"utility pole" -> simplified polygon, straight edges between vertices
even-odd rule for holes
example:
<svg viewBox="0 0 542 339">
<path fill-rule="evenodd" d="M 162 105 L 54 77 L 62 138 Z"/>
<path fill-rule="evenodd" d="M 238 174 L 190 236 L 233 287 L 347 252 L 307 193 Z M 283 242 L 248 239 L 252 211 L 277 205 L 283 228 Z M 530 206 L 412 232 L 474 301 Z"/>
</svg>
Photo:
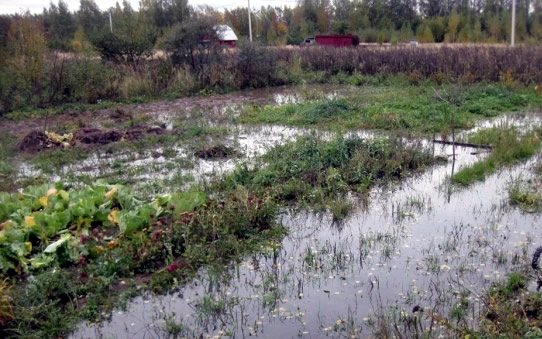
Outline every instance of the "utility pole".
<svg viewBox="0 0 542 339">
<path fill-rule="evenodd" d="M 249 34 L 249 38 L 252 43 L 252 32 L 251 17 L 251 13 L 250 0 L 248 0 L 248 16 Z"/>
<path fill-rule="evenodd" d="M 510 40 L 510 46 L 513 47 L 516 41 L 516 0 L 512 0 L 512 32 Z"/>
<path fill-rule="evenodd" d="M 111 9 L 109 12 L 109 17 L 110 29 L 111 33 L 113 33 L 113 29 L 112 18 Z"/>
</svg>

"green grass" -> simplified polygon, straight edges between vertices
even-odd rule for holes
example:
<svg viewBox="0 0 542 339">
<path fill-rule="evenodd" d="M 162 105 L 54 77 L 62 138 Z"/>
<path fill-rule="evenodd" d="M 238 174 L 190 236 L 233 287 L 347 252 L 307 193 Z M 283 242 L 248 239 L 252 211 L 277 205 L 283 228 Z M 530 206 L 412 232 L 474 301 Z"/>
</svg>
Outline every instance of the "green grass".
<svg viewBox="0 0 542 339">
<path fill-rule="evenodd" d="M 415 149 L 402 146 L 389 139 L 382 139 L 369 142 L 357 137 L 346 138 L 341 137 L 325 142 L 314 136 L 307 136 L 287 145 L 276 147 L 262 158 L 263 162 L 254 168 L 239 167 L 222 182 L 222 189 L 229 189 L 238 185 L 243 185 L 254 191 L 266 191 L 275 196 L 284 203 L 293 202 L 299 203 L 319 209 L 331 209 L 339 220 L 344 218 L 349 207 L 345 195 L 350 192 L 366 193 L 367 189 L 380 182 L 386 182 L 399 179 L 433 163 L 434 159 L 428 153 Z"/>
<path fill-rule="evenodd" d="M 520 162 L 530 158 L 536 154 L 540 148 L 541 142 L 540 138 L 542 134 L 542 130 L 536 130 L 522 135 L 514 128 L 494 128 L 487 130 L 483 130 L 469 137 L 468 141 L 473 143 L 493 145 L 492 153 L 484 159 L 472 165 L 463 168 L 452 176 L 452 182 L 460 185 L 467 186 L 478 181 L 482 181 L 488 176 L 492 174 L 500 168 Z"/>
<path fill-rule="evenodd" d="M 474 330 L 466 328 L 462 331 L 464 335 L 477 338 L 540 338 L 542 335 L 542 294 L 538 292 L 528 291 L 527 277 L 523 274 L 514 272 L 509 274 L 506 281 L 493 285 L 485 296 L 483 312 L 483 316 L 479 323 L 478 329 Z"/>
<path fill-rule="evenodd" d="M 538 108 L 542 107 L 542 97 L 536 95 L 534 90 L 525 88 L 512 90 L 497 84 L 484 85 L 482 84 L 472 85 L 461 88 L 449 85 L 439 89 L 439 95 L 452 104 L 451 105 L 437 98 L 430 82 L 417 86 L 411 85 L 399 78 L 394 78 L 386 85 L 367 85 L 361 87 L 354 93 L 342 98 L 322 98 L 294 104 L 287 104 L 280 106 L 246 107 L 240 118 L 241 123 L 264 123 L 283 124 L 295 126 L 310 126 L 335 129 L 358 129 L 362 128 L 392 130 L 412 130 L 424 132 L 447 132 L 451 130 L 453 111 L 454 115 L 454 127 L 462 129 L 472 127 L 474 122 L 478 119 L 496 116 L 504 112 L 516 111 L 531 107 Z"/>
<path fill-rule="evenodd" d="M 524 180 L 519 178 L 510 185 L 508 189 L 509 200 L 512 205 L 519 206 L 523 211 L 534 213 L 542 211 L 542 164 L 539 160 L 539 162 L 534 169 L 533 177 L 528 180 Z"/>
</svg>

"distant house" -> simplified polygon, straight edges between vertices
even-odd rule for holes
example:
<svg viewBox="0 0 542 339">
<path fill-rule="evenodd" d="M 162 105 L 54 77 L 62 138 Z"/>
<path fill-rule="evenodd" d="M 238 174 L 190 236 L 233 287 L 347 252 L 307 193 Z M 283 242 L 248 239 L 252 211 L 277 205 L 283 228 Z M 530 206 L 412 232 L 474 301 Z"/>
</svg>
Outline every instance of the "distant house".
<svg viewBox="0 0 542 339">
<path fill-rule="evenodd" d="M 219 41 L 220 44 L 225 45 L 229 47 L 236 47 L 236 44 L 238 40 L 238 38 L 232 28 L 227 25 L 218 25 L 214 27 L 216 31 Z"/>
</svg>

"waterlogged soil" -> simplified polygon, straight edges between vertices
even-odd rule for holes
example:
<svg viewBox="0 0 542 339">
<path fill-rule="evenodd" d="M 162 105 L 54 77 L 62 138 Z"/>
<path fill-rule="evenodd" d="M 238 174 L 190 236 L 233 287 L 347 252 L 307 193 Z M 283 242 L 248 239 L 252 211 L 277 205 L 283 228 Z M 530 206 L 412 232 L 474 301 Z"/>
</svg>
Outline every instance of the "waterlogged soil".
<svg viewBox="0 0 542 339">
<path fill-rule="evenodd" d="M 260 253 L 240 260 L 220 269 L 202 269 L 194 280 L 164 296 L 144 295 L 135 299 L 123 310 L 116 310 L 108 321 L 97 324 L 84 324 L 73 334 L 72 338 L 132 338 L 165 337 L 174 332 L 187 337 L 256 336 L 265 338 L 288 337 L 374 337 L 383 321 L 403 334 L 413 331 L 412 317 L 419 317 L 424 331 L 437 335 L 452 335 L 440 320 L 444 318 L 476 328 L 480 318 L 481 298 L 492 283 L 503 280 L 507 273 L 526 265 L 534 249 L 542 243 L 542 217 L 538 214 L 528 214 L 509 206 L 507 191 L 510 183 L 520 177 L 527 179 L 540 156 L 523 164 L 504 169 L 467 189 L 451 186 L 448 179 L 456 171 L 488 155 L 473 148 L 428 143 L 436 156 L 446 157 L 450 160 L 404 182 L 374 189 L 367 200 L 353 200 L 357 208 L 345 221 L 335 222 L 330 214 L 285 210 L 279 221 L 288 228 L 288 234 L 281 243 L 266 245 Z M 503 123 L 499 119 L 479 125 L 486 128 Z M 453 311 L 467 301 L 469 305 L 463 313 Z M 516 120 L 507 117 L 507 124 L 517 124 Z"/>
<path fill-rule="evenodd" d="M 125 149 L 114 151 L 107 149 L 98 149 L 91 153 L 83 160 L 77 160 L 60 167 L 50 167 L 45 171 L 29 161 L 24 161 L 19 164 L 18 171 L 18 180 L 34 180 L 38 178 L 52 182 L 62 182 L 76 184 L 83 181 L 102 179 L 121 181 L 132 185 L 133 189 L 140 193 L 162 193 L 170 187 L 172 182 L 180 189 L 195 182 L 210 180 L 234 169 L 237 164 L 249 161 L 263 154 L 271 148 L 293 140 L 297 137 L 308 132 L 307 130 L 278 126 L 239 127 L 229 126 L 226 134 L 219 136 L 208 137 L 194 145 L 188 142 L 177 142 L 171 145 L 152 146 L 136 151 Z"/>
<path fill-rule="evenodd" d="M 186 124 L 193 122 L 199 123 L 206 122 L 214 124 L 230 123 L 239 114 L 243 105 L 278 105 L 301 102 L 307 98 L 324 97 L 331 98 L 338 95 L 345 95 L 360 88 L 339 85 L 317 85 L 289 86 L 249 90 L 221 95 L 187 97 L 171 100 L 154 101 L 149 103 L 121 105 L 113 108 L 79 112 L 75 111 L 70 111 L 38 118 L 27 119 L 19 121 L 4 120 L 0 125 L 0 133 L 9 133 L 20 141 L 33 130 L 47 130 L 59 132 L 75 128 L 106 128 L 143 121 L 152 121 L 168 125 L 174 121 Z"/>
</svg>

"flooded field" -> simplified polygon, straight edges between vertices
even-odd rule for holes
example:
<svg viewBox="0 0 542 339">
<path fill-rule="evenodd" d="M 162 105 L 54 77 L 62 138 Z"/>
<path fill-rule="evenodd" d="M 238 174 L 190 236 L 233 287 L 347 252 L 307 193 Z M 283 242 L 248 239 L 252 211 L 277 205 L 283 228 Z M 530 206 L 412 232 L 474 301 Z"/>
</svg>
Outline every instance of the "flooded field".
<svg viewBox="0 0 542 339">
<path fill-rule="evenodd" d="M 468 188 L 460 188 L 450 184 L 449 179 L 454 172 L 485 157 L 487 152 L 471 148 L 427 143 L 436 156 L 448 158 L 447 165 L 438 165 L 411 179 L 372 190 L 368 199 L 354 199 L 356 208 L 345 221 L 337 222 L 329 214 L 298 210 L 284 210 L 279 220 L 289 231 L 282 243 L 268 244 L 260 253 L 240 259 L 225 267 L 201 270 L 192 282 L 163 296 L 145 295 L 138 297 L 121 310 L 116 310 L 108 321 L 98 324 L 87 324 L 79 328 L 71 337 L 76 338 L 110 337 L 123 338 L 167 337 L 173 334 L 189 337 L 299 337 L 367 337 L 397 333 L 414 335 L 422 330 L 433 336 L 451 336 L 451 327 L 438 320 L 447 317 L 458 323 L 467 323 L 475 329 L 479 320 L 482 296 L 492 283 L 503 280 L 506 273 L 526 264 L 535 248 L 542 243 L 539 227 L 542 221 L 540 215 L 524 213 L 509 206 L 507 193 L 510 184 L 519 177 L 527 178 L 538 158 L 503 170 Z M 474 130 L 507 124 L 535 125 L 540 116 L 527 115 L 516 119 L 509 117 L 481 123 Z"/>
<path fill-rule="evenodd" d="M 538 112 L 509 113 L 493 118 L 481 118 L 465 111 L 460 125 L 466 129 L 446 128 L 419 126 L 424 120 L 413 108 L 415 120 L 404 120 L 394 111 L 385 112 L 387 118 L 374 119 L 368 116 L 382 107 L 367 109 L 369 101 L 352 106 L 348 100 L 378 92 L 373 88 L 358 88 L 350 86 L 311 85 L 251 91 L 205 98 L 201 97 L 125 106 L 116 110 L 101 110 L 94 115 L 54 116 L 48 122 L 59 133 L 72 133 L 76 136 L 70 145 L 18 156 L 15 161 L 18 183 L 60 183 L 75 187 L 98 181 L 126 185 L 142 199 L 198 186 L 205 200 L 208 188 L 216 189 L 221 179 L 240 168 L 259 168 L 263 173 L 258 179 L 264 181 L 277 173 L 265 173 L 265 166 L 281 157 L 264 158 L 278 146 L 290 144 L 304 137 L 316 137 L 321 143 L 355 137 L 371 145 L 368 152 L 379 153 L 380 141 L 385 140 L 399 151 L 409 148 L 413 152 L 397 158 L 397 175 L 384 183 L 372 178 L 361 192 L 326 196 L 322 208 L 282 201 L 277 222 L 287 231 L 283 239 L 263 241 L 252 254 L 234 258 L 225 265 L 199 265 L 195 276 L 184 284 L 175 280 L 169 293 L 160 295 L 140 291 L 125 306 L 101 314 L 102 323 L 80 323 L 70 338 L 260 337 L 265 338 L 290 337 L 418 337 L 423 332 L 432 337 L 457 335 L 455 328 L 461 325 L 476 330 L 482 315 L 484 296 L 493 283 L 503 281 L 509 272 L 527 267 L 535 247 L 542 246 L 541 213 L 526 213 L 510 204 L 509 189 L 516 182 L 529 180 L 542 160 L 539 151 L 527 161 L 500 168 L 467 187 L 452 183 L 455 173 L 491 156 L 493 146 L 469 144 L 472 135 L 494 129 L 514 129 L 523 135 L 542 126 L 542 115 Z M 18 137 L 45 123 L 42 118 L 24 122 L 11 122 L 2 127 Z M 259 110 L 277 113 L 275 122 L 244 121 L 242 116 Z M 246 205 L 262 203 L 273 188 L 263 186 L 263 199 L 256 196 L 248 185 Z M 119 279 L 117 286 L 128 284 L 124 278 L 149 282 L 151 274 L 143 267 L 140 275 L 132 274 Z M 389 129 L 354 128 L 362 118 L 376 126 L 390 119 L 393 123 Z M 428 168 L 414 160 L 416 152 L 441 161 Z M 158 273 L 167 271 L 173 259 L 171 253 L 163 262 L 153 263 Z M 351 208 L 344 218 L 336 218 L 332 203 Z M 326 128 L 330 110 L 339 116 L 338 129 Z M 99 235 L 113 251 L 118 245 L 116 235 Z M 305 104 L 297 120 L 282 119 L 297 106 Z M 163 234 L 149 231 L 174 219 L 163 218 L 145 228 L 153 236 Z M 191 223 L 196 210 L 188 210 L 180 215 Z M 326 185 L 339 170 L 335 166 L 325 175 Z M 208 214 L 221 213 L 225 203 L 221 200 Z M 117 221 L 113 210 L 105 218 L 116 228 Z M 294 179 L 298 189 L 311 177 Z M 380 98 L 384 103 L 394 93 L 385 91 Z M 324 152 L 327 146 L 308 148 L 311 152 Z M 114 135 L 116 140 L 102 140 L 102 135 Z M 448 119 L 448 109 L 444 107 L 441 119 Z M 236 202 L 238 192 L 234 190 L 230 202 Z M 353 159 L 370 162 L 370 156 Z M 278 107 L 287 107 L 286 111 L 272 111 Z M 184 259 L 175 258 L 174 265 Z"/>
</svg>

